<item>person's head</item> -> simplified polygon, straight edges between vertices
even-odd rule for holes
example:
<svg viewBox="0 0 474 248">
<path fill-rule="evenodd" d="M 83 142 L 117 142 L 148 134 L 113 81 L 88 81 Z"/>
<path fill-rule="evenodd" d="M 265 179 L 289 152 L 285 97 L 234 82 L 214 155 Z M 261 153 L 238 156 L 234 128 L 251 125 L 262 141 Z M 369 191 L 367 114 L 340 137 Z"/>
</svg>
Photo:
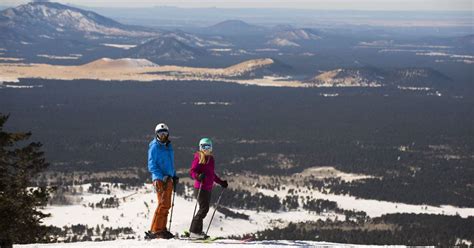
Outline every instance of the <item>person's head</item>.
<svg viewBox="0 0 474 248">
<path fill-rule="evenodd" d="M 207 138 L 202 138 L 199 143 L 199 151 L 200 151 L 207 155 L 211 155 L 213 150 L 213 145 L 211 139 Z"/>
<path fill-rule="evenodd" d="M 169 129 L 167 125 L 163 123 L 159 123 L 155 128 L 155 133 L 156 137 L 160 142 L 164 143 L 168 141 L 169 135 Z"/>
</svg>

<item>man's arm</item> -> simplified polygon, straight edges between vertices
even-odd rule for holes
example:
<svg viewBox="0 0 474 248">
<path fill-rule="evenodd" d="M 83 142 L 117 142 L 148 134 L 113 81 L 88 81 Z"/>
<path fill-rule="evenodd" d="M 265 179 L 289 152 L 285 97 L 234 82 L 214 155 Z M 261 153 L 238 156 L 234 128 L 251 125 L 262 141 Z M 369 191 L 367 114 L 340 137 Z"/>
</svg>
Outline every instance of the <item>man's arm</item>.
<svg viewBox="0 0 474 248">
<path fill-rule="evenodd" d="M 151 174 L 152 174 L 152 179 L 153 181 L 158 180 L 163 180 L 163 175 L 161 171 L 157 162 L 158 156 L 156 148 L 156 145 L 152 145 L 149 147 L 148 154 L 148 169 Z"/>
</svg>

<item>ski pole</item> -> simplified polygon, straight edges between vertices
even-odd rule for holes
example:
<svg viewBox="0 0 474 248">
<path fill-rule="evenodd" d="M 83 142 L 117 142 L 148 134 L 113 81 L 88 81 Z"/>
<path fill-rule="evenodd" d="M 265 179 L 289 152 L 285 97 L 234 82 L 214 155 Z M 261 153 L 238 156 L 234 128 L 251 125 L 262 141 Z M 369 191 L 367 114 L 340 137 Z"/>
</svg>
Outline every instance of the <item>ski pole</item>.
<svg viewBox="0 0 474 248">
<path fill-rule="evenodd" d="M 208 227 L 206 231 L 206 237 L 208 232 L 214 217 L 216 211 L 219 206 L 220 201 L 223 194 L 225 188 L 222 188 L 222 191 L 221 191 L 215 206 L 215 208 L 211 217 L 211 219 L 209 223 Z"/>
<path fill-rule="evenodd" d="M 199 197 L 201 192 L 202 186 L 203 183 L 201 182 L 199 187 L 197 196 L 196 201 L 196 202 L 194 210 L 192 219 L 191 224 L 189 230 L 191 230 L 192 224 L 193 219 L 194 219 L 197 208 L 198 203 L 199 201 Z"/>
<path fill-rule="evenodd" d="M 171 227 L 173 214 L 174 204 L 175 197 L 177 184 L 176 184 L 174 180 L 173 181 L 173 193 L 171 209 L 169 224 L 169 226 L 168 231 L 171 232 Z"/>
</svg>

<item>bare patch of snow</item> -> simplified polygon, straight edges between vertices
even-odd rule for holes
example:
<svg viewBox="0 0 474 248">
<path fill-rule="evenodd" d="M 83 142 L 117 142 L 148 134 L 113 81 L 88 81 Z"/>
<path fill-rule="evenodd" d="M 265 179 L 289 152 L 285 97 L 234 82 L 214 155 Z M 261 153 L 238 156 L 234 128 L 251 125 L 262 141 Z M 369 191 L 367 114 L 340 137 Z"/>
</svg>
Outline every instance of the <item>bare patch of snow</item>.
<svg viewBox="0 0 474 248">
<path fill-rule="evenodd" d="M 220 52 L 230 52 L 233 50 L 229 48 L 212 48 L 208 50 L 211 50 L 209 51 Z"/>
<path fill-rule="evenodd" d="M 1 87 L 10 88 L 21 89 L 25 89 L 40 88 L 44 86 L 40 85 L 35 85 L 37 86 L 31 85 L 10 85 L 0 84 L 0 89 Z"/>
<path fill-rule="evenodd" d="M 295 174 L 294 176 L 297 177 L 309 177 L 317 179 L 332 178 L 340 178 L 345 181 L 348 182 L 370 178 L 375 178 L 372 176 L 368 175 L 358 174 L 346 173 L 338 170 L 333 167 L 327 166 L 323 166 L 325 167 L 315 167 L 309 168 L 300 173 Z"/>
<path fill-rule="evenodd" d="M 326 97 L 336 97 L 340 95 L 337 93 L 322 93 L 319 95 Z"/>
<path fill-rule="evenodd" d="M 118 48 L 126 50 L 136 47 L 138 45 L 128 44 L 117 44 L 105 43 L 100 44 L 104 46 Z"/>
<path fill-rule="evenodd" d="M 421 91 L 428 91 L 432 89 L 428 87 L 421 87 L 405 86 L 397 86 L 398 89 L 404 90 Z"/>
<path fill-rule="evenodd" d="M 210 101 L 212 102 L 192 102 L 189 104 L 198 106 L 215 105 L 219 105 L 228 106 L 233 104 L 229 102 L 216 102 Z M 185 104 L 187 103 L 182 103 Z"/>
<path fill-rule="evenodd" d="M 280 38 L 276 38 L 267 42 L 267 44 L 272 45 L 283 47 L 299 47 L 300 45 L 292 41 L 285 39 Z"/>
<path fill-rule="evenodd" d="M 275 52 L 279 51 L 279 49 L 273 48 L 258 48 L 260 49 L 255 49 L 256 52 Z"/>
<path fill-rule="evenodd" d="M 61 56 L 51 55 L 43 54 L 39 54 L 36 56 L 50 59 L 61 60 L 75 60 L 79 58 L 80 57 L 74 56 Z"/>
<path fill-rule="evenodd" d="M 0 57 L 0 61 L 20 61 L 24 60 L 23 58 L 19 58 L 7 57 Z"/>
</svg>

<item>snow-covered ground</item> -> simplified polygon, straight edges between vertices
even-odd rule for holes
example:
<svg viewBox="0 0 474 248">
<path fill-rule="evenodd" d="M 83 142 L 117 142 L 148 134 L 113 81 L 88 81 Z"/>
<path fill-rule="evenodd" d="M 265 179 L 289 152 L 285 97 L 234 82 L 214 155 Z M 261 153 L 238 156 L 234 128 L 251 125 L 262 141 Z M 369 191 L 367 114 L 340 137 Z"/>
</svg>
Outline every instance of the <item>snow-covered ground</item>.
<svg viewBox="0 0 474 248">
<path fill-rule="evenodd" d="M 99 194 L 85 193 L 76 196 L 76 200 L 81 201 L 74 205 L 62 206 L 49 206 L 44 209 L 44 212 L 52 214 L 52 217 L 45 219 L 44 224 L 60 227 L 81 224 L 93 227 L 104 225 L 104 227 L 131 227 L 136 233 L 135 237 L 141 239 L 145 231 L 149 230 L 152 218 L 157 205 L 156 196 L 152 189 L 152 185 L 146 185 L 136 190 L 122 190 L 115 188 L 110 188 L 112 194 Z M 254 232 L 275 226 L 281 226 L 291 221 L 296 222 L 322 219 L 322 220 L 339 218 L 341 220 L 344 216 L 331 213 L 316 214 L 301 210 L 297 211 L 279 212 L 259 212 L 250 210 L 230 209 L 236 212 L 242 213 L 250 216 L 250 220 L 226 218 L 223 214 L 216 212 L 213 223 L 209 231 L 212 236 L 217 236 L 240 235 Z M 182 197 L 176 196 L 171 229 L 173 233 L 177 232 L 181 233 L 189 228 L 194 208 L 195 202 L 186 200 Z M 114 196 L 118 197 L 120 203 L 118 208 L 94 208 L 88 207 L 89 203 L 94 203 L 100 202 L 102 198 L 108 198 Z M 205 228 L 207 228 L 213 209 L 212 207 L 204 223 Z M 90 184 L 81 185 L 85 192 L 89 188 Z"/>
<path fill-rule="evenodd" d="M 98 226 L 118 228 L 123 227 L 133 228 L 135 238 L 142 239 L 143 233 L 149 229 L 152 218 L 157 205 L 156 196 L 151 185 L 147 184 L 142 187 L 124 190 L 117 188 L 109 187 L 110 194 L 95 194 L 86 192 L 91 184 L 85 184 L 74 187 L 85 193 L 78 194 L 73 196 L 74 205 L 60 206 L 49 206 L 45 208 L 44 212 L 53 214 L 50 218 L 45 219 L 44 224 L 60 227 L 81 224 L 86 225 L 90 228 Z M 326 194 L 318 191 L 295 187 L 286 185 L 284 189 L 279 190 L 257 189 L 262 193 L 269 196 L 277 195 L 283 200 L 291 189 L 299 195 L 304 197 L 309 196 L 315 199 L 325 199 L 337 202 L 339 208 L 366 212 L 368 216 L 375 217 L 392 213 L 419 213 L 449 215 L 454 215 L 458 214 L 462 217 L 474 216 L 474 208 L 463 208 L 452 206 L 442 206 L 416 205 L 357 198 L 352 196 L 342 195 Z M 298 222 L 334 219 L 344 220 L 344 215 L 331 212 L 318 214 L 314 212 L 309 212 L 300 208 L 299 210 L 289 211 L 269 212 L 237 209 L 231 209 L 232 211 L 249 215 L 249 220 L 226 218 L 221 212 L 216 212 L 215 218 L 209 232 L 213 236 L 243 235 L 248 233 L 252 233 L 272 227 L 283 226 L 290 222 Z M 195 204 L 195 202 L 176 195 L 171 231 L 181 233 L 189 228 Z M 119 199 L 119 206 L 115 208 L 93 208 L 88 205 L 100 202 L 104 198 L 115 197 Z M 205 229 L 209 222 L 213 207 L 204 222 Z"/>
<path fill-rule="evenodd" d="M 358 198 L 353 196 L 345 195 L 339 195 L 322 193 L 318 191 L 311 191 L 313 192 L 306 191 L 298 192 L 299 188 L 289 186 L 284 190 L 276 192 L 272 190 L 259 189 L 259 192 L 269 196 L 277 195 L 277 196 L 282 197 L 286 196 L 288 190 L 293 189 L 297 192 L 299 196 L 310 196 L 316 199 L 322 199 L 337 202 L 339 208 L 350 210 L 362 211 L 366 212 L 369 217 L 378 217 L 385 214 L 400 213 L 430 214 L 447 215 L 458 215 L 464 218 L 471 216 L 474 216 L 474 208 L 465 208 L 447 205 L 438 206 L 426 205 L 418 205 L 401 203 Z"/>
<path fill-rule="evenodd" d="M 332 243 L 325 242 L 303 241 L 267 240 L 269 241 L 251 241 L 245 242 L 237 240 L 218 240 L 211 243 L 206 243 L 206 244 L 194 241 L 176 240 L 172 240 L 154 240 L 150 241 L 128 240 L 122 240 L 98 242 L 61 243 L 51 244 L 39 244 L 17 245 L 13 246 L 20 248 L 40 248 L 42 247 L 53 248 L 65 247 L 69 248 L 80 247 L 93 248 L 97 247 L 102 248 L 124 248 L 133 247 L 138 248 L 161 247 L 173 248 L 194 247 L 207 247 L 211 248 L 216 247 L 262 247 L 260 248 L 269 247 L 286 247 L 284 248 L 298 247 L 374 247 L 378 246 L 360 245 L 355 245 Z M 404 246 L 383 246 L 386 247 L 406 247 Z"/>
</svg>

